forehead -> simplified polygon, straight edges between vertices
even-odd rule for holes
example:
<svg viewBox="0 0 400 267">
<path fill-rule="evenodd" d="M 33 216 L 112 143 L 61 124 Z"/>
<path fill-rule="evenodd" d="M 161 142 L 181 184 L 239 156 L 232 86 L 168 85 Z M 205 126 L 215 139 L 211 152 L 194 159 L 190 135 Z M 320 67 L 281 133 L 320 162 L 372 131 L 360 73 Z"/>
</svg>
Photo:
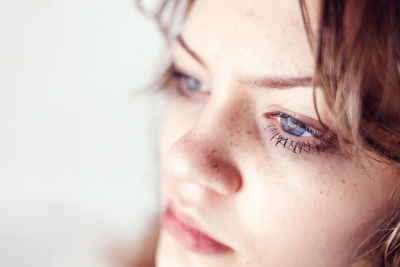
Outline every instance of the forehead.
<svg viewBox="0 0 400 267">
<path fill-rule="evenodd" d="M 313 58 L 306 34 L 300 7 L 298 0 L 200 0 L 196 0 L 182 30 L 182 34 L 189 45 L 202 59 L 213 74 L 229 74 L 265 76 L 272 75 L 285 75 L 289 76 L 312 75 L 313 65 Z M 311 18 L 315 12 L 316 7 L 307 3 Z"/>
</svg>

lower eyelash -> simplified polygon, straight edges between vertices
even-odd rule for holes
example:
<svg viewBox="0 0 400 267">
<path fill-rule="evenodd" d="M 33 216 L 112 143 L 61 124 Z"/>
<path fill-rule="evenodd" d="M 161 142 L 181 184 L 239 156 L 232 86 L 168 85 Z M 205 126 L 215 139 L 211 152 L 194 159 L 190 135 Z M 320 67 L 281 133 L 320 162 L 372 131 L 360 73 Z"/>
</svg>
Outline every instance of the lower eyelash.
<svg viewBox="0 0 400 267">
<path fill-rule="evenodd" d="M 269 141 L 274 142 L 276 146 L 281 145 L 296 154 L 299 154 L 303 152 L 310 153 L 316 153 L 325 152 L 328 147 L 329 147 L 329 143 L 324 143 L 323 141 L 319 141 L 319 143 L 308 141 L 300 141 L 285 135 L 276 127 L 271 125 L 265 128 L 265 131 L 270 134 Z"/>
</svg>

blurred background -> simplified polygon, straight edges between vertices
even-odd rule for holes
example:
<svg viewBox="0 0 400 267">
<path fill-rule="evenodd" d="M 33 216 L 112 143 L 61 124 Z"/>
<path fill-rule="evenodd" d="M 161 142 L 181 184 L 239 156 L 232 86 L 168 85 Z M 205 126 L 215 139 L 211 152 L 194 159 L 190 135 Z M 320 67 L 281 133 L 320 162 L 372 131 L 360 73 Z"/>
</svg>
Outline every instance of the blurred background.
<svg viewBox="0 0 400 267">
<path fill-rule="evenodd" d="M 141 234 L 157 212 L 157 135 L 163 103 L 162 97 L 150 94 L 137 95 L 138 90 L 151 81 L 156 69 L 162 65 L 159 59 L 163 52 L 163 41 L 154 23 L 140 14 L 135 8 L 134 0 L 0 0 L 0 266 L 5 267 L 72 267 L 110 266 L 104 260 L 104 248 L 113 243 L 131 243 Z"/>
</svg>

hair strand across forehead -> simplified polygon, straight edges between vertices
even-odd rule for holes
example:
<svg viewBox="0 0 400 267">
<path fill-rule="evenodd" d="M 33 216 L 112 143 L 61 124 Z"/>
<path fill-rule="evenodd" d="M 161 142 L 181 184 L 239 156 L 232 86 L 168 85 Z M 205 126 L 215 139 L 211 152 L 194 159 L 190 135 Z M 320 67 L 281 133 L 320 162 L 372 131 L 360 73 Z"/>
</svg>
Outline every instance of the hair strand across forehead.
<svg viewBox="0 0 400 267">
<path fill-rule="evenodd" d="M 358 151 L 370 150 L 382 157 L 396 164 L 400 162 L 400 121 L 399 116 L 400 90 L 400 75 L 399 71 L 400 57 L 399 27 L 400 23 L 399 9 L 400 1 L 355 1 L 333 0 L 331 1 L 323 1 L 322 5 L 317 46 L 314 50 L 316 55 L 316 66 L 314 78 L 315 86 L 322 88 L 326 99 L 336 117 L 335 127 L 343 139 L 350 141 Z M 358 10 L 362 13 L 354 17 L 349 10 Z M 348 25 L 358 25 L 353 29 Z M 304 5 L 302 0 L 299 4 Z"/>
</svg>

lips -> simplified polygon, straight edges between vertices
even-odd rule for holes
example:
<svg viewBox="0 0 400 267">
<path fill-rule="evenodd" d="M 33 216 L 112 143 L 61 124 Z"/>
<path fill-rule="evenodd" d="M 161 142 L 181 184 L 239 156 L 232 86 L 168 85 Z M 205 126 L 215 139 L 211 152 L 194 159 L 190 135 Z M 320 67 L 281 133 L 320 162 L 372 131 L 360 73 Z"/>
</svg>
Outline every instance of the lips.
<svg viewBox="0 0 400 267">
<path fill-rule="evenodd" d="M 164 214 L 163 219 L 162 225 L 165 230 L 179 243 L 184 247 L 193 252 L 205 254 L 211 254 L 222 253 L 227 252 L 232 250 L 231 248 L 213 239 L 209 236 L 193 226 L 190 219 L 182 214 L 179 214 L 170 203 L 167 207 Z"/>
</svg>

